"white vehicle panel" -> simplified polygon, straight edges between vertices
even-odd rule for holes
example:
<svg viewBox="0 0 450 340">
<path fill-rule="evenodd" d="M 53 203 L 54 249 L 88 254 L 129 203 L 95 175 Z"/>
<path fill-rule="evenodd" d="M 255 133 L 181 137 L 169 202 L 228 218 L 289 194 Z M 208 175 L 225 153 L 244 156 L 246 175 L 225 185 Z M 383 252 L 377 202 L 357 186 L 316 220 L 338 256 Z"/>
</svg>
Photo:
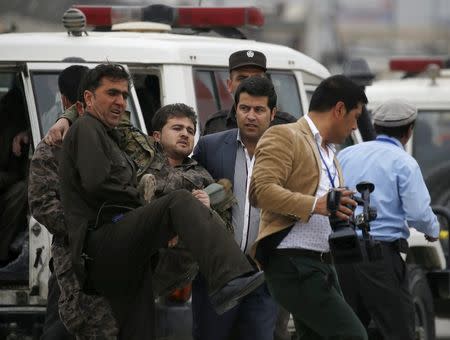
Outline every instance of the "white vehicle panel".
<svg viewBox="0 0 450 340">
<path fill-rule="evenodd" d="M 0 62 L 13 61 L 60 61 L 68 57 L 80 57 L 89 62 L 103 62 L 107 60 L 111 62 L 132 63 L 142 63 L 200 65 L 219 66 L 228 67 L 228 56 L 233 52 L 240 49 L 252 49 L 260 51 L 268 55 L 268 68 L 276 69 L 303 70 L 323 78 L 329 75 L 327 69 L 314 60 L 288 47 L 253 41 L 222 38 L 177 35 L 166 33 L 104 32 L 89 32 L 87 36 L 77 37 L 69 36 L 65 33 L 48 33 L 6 34 L 0 35 L 0 44 L 2 51 Z"/>
<path fill-rule="evenodd" d="M 450 108 L 450 98 L 449 94 L 450 88 L 450 79 L 437 79 L 435 84 L 433 85 L 430 79 L 424 78 L 411 78 L 413 79 L 391 80 L 381 81 L 377 82 L 373 85 L 366 88 L 366 92 L 369 102 L 369 107 L 373 108 L 388 99 L 402 98 L 410 101 L 419 108 L 424 109 L 446 109 Z"/>
</svg>

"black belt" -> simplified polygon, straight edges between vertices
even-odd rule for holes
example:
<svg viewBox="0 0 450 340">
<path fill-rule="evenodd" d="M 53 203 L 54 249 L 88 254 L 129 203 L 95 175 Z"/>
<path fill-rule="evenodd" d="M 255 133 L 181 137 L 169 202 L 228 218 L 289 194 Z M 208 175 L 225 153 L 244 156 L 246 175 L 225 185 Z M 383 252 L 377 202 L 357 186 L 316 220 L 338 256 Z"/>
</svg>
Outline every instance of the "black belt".
<svg viewBox="0 0 450 340">
<path fill-rule="evenodd" d="M 323 263 L 331 264 L 332 262 L 332 258 L 330 252 L 320 252 L 306 249 L 296 248 L 285 248 L 281 249 L 277 249 L 275 250 L 275 254 L 281 255 L 294 256 L 298 256 L 307 257 L 313 259 L 314 259 Z"/>
<path fill-rule="evenodd" d="M 400 253 L 402 253 L 407 254 L 409 247 L 408 243 L 406 239 L 401 238 L 394 241 L 380 241 L 381 244 L 394 250 Z"/>
</svg>

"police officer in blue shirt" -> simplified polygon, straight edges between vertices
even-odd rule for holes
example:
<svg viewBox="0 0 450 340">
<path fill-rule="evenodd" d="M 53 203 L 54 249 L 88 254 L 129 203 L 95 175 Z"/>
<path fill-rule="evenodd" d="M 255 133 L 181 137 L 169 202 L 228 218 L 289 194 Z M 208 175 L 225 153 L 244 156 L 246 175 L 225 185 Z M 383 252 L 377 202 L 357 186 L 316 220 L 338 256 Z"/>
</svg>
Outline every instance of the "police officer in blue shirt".
<svg viewBox="0 0 450 340">
<path fill-rule="evenodd" d="M 371 235 L 382 244 L 383 258 L 377 261 L 340 265 L 336 266 L 344 296 L 357 314 L 366 328 L 372 319 L 384 339 L 414 339 L 414 324 L 415 318 L 413 300 L 409 291 L 406 265 L 400 253 L 406 253 L 408 248 L 409 227 L 413 227 L 424 234 L 428 241 L 433 242 L 438 239 L 439 225 L 436 217 L 430 207 L 430 197 L 418 164 L 404 149 L 413 132 L 417 109 L 403 100 L 390 100 L 380 105 L 373 113 L 375 130 L 377 134 L 376 140 L 355 145 L 342 150 L 338 156 L 343 172 L 346 185 L 353 188 L 361 181 L 369 181 L 376 185 L 371 197 L 371 203 L 377 210 L 377 219 L 371 223 Z"/>
</svg>

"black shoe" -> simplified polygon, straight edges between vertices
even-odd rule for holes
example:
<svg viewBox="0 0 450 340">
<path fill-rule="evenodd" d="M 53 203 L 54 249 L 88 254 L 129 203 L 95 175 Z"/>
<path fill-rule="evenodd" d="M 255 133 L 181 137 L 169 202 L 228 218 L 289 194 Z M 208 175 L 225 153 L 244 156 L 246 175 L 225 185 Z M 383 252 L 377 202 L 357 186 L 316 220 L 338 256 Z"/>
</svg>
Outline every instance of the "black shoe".
<svg viewBox="0 0 450 340">
<path fill-rule="evenodd" d="M 4 266 L 0 268 L 0 277 L 2 283 L 14 283 L 25 282 L 28 280 L 29 252 L 29 244 L 28 239 L 25 239 L 24 243 L 23 243 L 21 252 L 18 257 L 11 262 Z"/>
<path fill-rule="evenodd" d="M 264 283 L 264 273 L 260 271 L 252 274 L 252 275 L 240 277 L 234 279 L 225 284 L 221 289 L 211 295 L 210 296 L 210 300 L 216 311 L 219 316 L 237 305 L 240 301 L 243 298 Z"/>
<path fill-rule="evenodd" d="M 28 240 L 28 232 L 26 231 L 22 231 L 24 232 L 20 232 L 11 243 L 9 247 L 10 252 L 11 252 L 15 254 L 19 254 L 23 248 L 23 246 L 26 240 Z"/>
</svg>

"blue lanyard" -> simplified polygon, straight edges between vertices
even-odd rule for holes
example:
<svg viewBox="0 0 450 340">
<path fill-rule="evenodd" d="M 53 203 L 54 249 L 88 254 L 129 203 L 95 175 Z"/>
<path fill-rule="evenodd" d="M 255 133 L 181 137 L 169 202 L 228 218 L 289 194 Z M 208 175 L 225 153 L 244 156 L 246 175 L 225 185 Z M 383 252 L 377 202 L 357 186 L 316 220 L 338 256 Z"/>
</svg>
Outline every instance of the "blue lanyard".
<svg viewBox="0 0 450 340">
<path fill-rule="evenodd" d="M 378 141 L 392 144 L 398 147 L 400 146 L 392 140 L 388 138 L 382 137 L 377 137 L 376 140 Z"/>
<path fill-rule="evenodd" d="M 330 170 L 326 163 L 324 158 L 321 152 L 319 144 L 318 144 L 316 140 L 316 144 L 318 147 L 319 154 L 322 161 L 325 166 L 330 183 L 333 188 L 335 188 L 334 180 L 335 180 L 336 175 L 337 171 L 335 172 L 333 177 L 332 178 Z"/>
</svg>

